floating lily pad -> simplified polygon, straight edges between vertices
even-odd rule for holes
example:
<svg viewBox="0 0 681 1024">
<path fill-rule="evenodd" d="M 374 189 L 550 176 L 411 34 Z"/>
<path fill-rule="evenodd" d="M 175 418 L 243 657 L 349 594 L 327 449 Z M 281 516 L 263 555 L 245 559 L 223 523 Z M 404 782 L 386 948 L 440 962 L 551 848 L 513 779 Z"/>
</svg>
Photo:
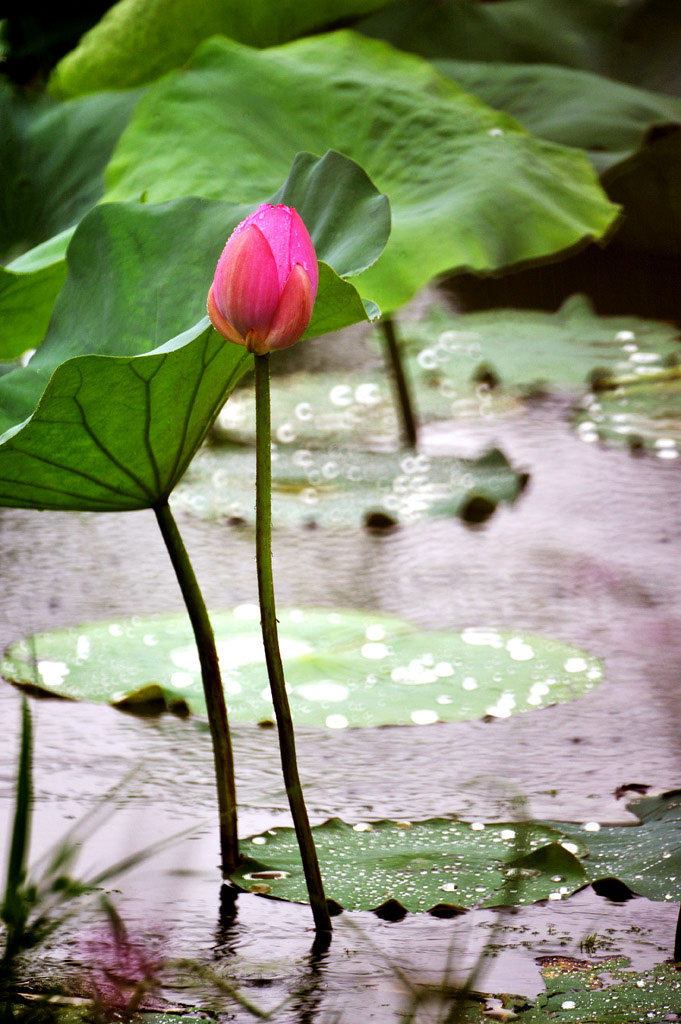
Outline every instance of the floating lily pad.
<svg viewBox="0 0 681 1024">
<path fill-rule="evenodd" d="M 628 826 L 607 826 L 594 822 L 580 827 L 561 824 L 555 826 L 566 830 L 574 839 L 587 843 L 590 850 L 588 872 L 591 880 L 615 878 L 637 894 L 654 900 L 681 902 L 681 791 L 673 791 L 658 796 L 642 798 L 629 804 L 628 809 L 639 818 L 641 823 Z"/>
<path fill-rule="evenodd" d="M 681 378 L 677 369 L 673 368 L 667 372 L 658 370 L 645 379 L 622 378 L 619 384 L 617 378 L 606 381 L 598 391 L 589 394 L 580 401 L 574 421 L 579 437 L 588 442 L 603 441 L 624 444 L 634 451 L 645 450 L 664 460 L 675 460 L 681 453 Z M 640 368 L 656 371 L 656 363 Z"/>
<path fill-rule="evenodd" d="M 415 823 L 394 821 L 361 822 L 351 825 L 334 818 L 313 830 L 327 896 L 348 911 L 379 909 L 386 904 L 396 904 L 410 912 L 424 912 L 443 905 L 462 908 L 528 904 L 551 897 L 561 899 L 586 884 L 586 874 L 579 858 L 587 851 L 556 829 L 532 823 L 471 823 L 438 818 Z M 296 902 L 307 902 L 307 893 L 294 829 L 277 827 L 240 843 L 240 849 L 245 859 L 230 879 L 245 890 Z M 527 866 L 524 862 L 538 853 L 544 855 L 540 866 Z"/>
<path fill-rule="evenodd" d="M 520 1006 L 520 1001 L 501 997 L 510 1010 L 515 1003 L 513 1018 L 524 1024 L 628 1024 L 641 1021 L 661 1022 L 674 1020 L 681 1000 L 681 976 L 677 967 L 671 964 L 662 964 L 640 974 L 629 969 L 624 958 L 609 958 L 592 962 L 575 960 L 568 957 L 552 956 L 540 958 L 541 971 L 546 987 L 546 993 L 539 996 L 534 1007 Z"/>
<path fill-rule="evenodd" d="M 539 636 L 470 627 L 461 633 L 421 632 L 405 621 L 368 610 L 298 609 L 279 612 L 280 640 L 292 711 L 297 724 L 338 729 L 357 726 L 428 724 L 492 716 L 503 718 L 578 698 L 601 682 L 602 666 L 595 658 L 576 648 Z M 206 715 L 197 651 L 188 619 L 182 614 L 93 624 L 38 634 L 29 641 L 11 646 L 1 665 L 6 679 L 64 697 L 131 706 L 149 704 Z M 272 719 L 273 710 L 268 687 L 257 605 L 246 605 L 212 615 L 229 711 L 233 721 L 255 722 Z"/>
<path fill-rule="evenodd" d="M 203 44 L 186 67 L 149 87 L 108 166 L 106 199 L 133 199 L 145 192 L 152 203 L 187 194 L 221 199 L 227 191 L 247 201 L 271 192 L 298 149 L 320 152 L 332 147 L 357 160 L 391 201 L 393 228 L 384 256 L 359 281 L 360 292 L 373 298 L 385 312 L 398 308 L 432 277 L 455 268 L 486 272 L 523 261 L 537 261 L 590 238 L 600 238 L 616 219 L 618 208 L 608 202 L 585 155 L 530 136 L 513 119 L 468 96 L 426 62 L 350 32 L 338 32 L 260 51 L 218 37 Z"/>
<path fill-rule="evenodd" d="M 373 516 L 386 516 L 385 524 L 412 523 L 427 515 L 459 516 L 470 522 L 481 522 L 491 516 L 501 502 L 514 502 L 522 489 L 523 479 L 499 450 L 493 449 L 476 460 L 409 452 L 380 453 L 334 447 L 332 451 L 307 446 L 303 440 L 298 444 L 277 444 L 273 452 L 273 520 L 277 526 L 306 522 L 329 527 L 371 525 Z M 226 518 L 254 523 L 255 453 L 242 447 L 220 445 L 201 450 L 175 494 L 178 505 L 205 519 Z M 284 424 L 278 435 L 283 438 Z"/>
<path fill-rule="evenodd" d="M 598 316 L 586 296 L 575 295 L 567 299 L 555 314 L 526 310 L 496 310 L 458 315 L 443 307 L 433 307 L 421 323 L 411 324 L 407 321 L 401 326 L 404 347 L 409 351 L 419 350 L 418 363 L 432 374 L 432 383 L 441 388 L 449 382 L 448 391 L 456 396 L 465 395 L 466 381 L 470 387 L 489 373 L 502 387 L 528 392 L 541 388 L 558 389 L 581 387 L 590 380 L 625 375 L 645 382 L 648 376 L 681 359 L 681 340 L 678 329 L 671 324 L 628 316 Z"/>
</svg>

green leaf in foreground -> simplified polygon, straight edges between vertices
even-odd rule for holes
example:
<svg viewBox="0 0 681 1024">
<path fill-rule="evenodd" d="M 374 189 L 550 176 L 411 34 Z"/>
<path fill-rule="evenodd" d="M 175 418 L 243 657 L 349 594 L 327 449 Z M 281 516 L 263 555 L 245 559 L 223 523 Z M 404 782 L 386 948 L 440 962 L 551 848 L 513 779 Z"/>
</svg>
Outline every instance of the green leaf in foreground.
<svg viewBox="0 0 681 1024">
<path fill-rule="evenodd" d="M 455 633 L 417 631 L 409 622 L 368 610 L 296 609 L 279 611 L 280 642 L 295 724 L 338 729 L 360 726 L 416 724 L 421 725 L 493 716 L 503 718 L 575 699 L 593 689 L 602 679 L 602 664 L 582 650 L 535 635 L 471 628 Z M 64 697 L 134 707 L 206 714 L 197 653 L 188 619 L 181 614 L 93 624 L 38 634 L 30 641 L 10 647 L 1 665 L 6 679 Z M 272 719 L 273 711 L 267 681 L 257 605 L 246 605 L 211 615 L 231 721 L 256 722 Z M 37 655 L 37 678 L 33 661 L 33 639 Z"/>
<path fill-rule="evenodd" d="M 349 824 L 334 818 L 313 829 L 327 896 L 348 911 L 379 909 L 386 904 L 395 903 L 409 912 L 424 912 L 443 905 L 461 908 L 528 904 L 543 899 L 564 897 L 586 884 L 586 875 L 578 854 L 585 855 L 585 847 L 576 845 L 557 829 L 526 822 L 471 823 L 439 818 L 418 822 L 381 821 Z M 306 902 L 306 890 L 293 828 L 274 828 L 239 844 L 245 859 L 230 879 L 245 890 L 297 902 Z M 527 867 L 524 862 L 541 854 L 541 867 Z"/>
<path fill-rule="evenodd" d="M 150 86 L 108 167 L 106 199 L 134 199 L 144 192 L 155 202 L 186 194 L 222 198 L 229 192 L 249 201 L 273 191 L 298 149 L 321 153 L 331 147 L 357 160 L 391 201 L 393 232 L 382 259 L 362 276 L 358 286 L 387 312 L 396 309 L 432 278 L 452 269 L 486 272 L 523 261 L 536 261 L 604 234 L 616 218 L 617 208 L 606 199 L 584 154 L 532 138 L 511 117 L 487 108 L 421 60 L 349 32 L 336 32 L 259 52 L 218 37 L 203 44 L 187 67 Z"/>
<path fill-rule="evenodd" d="M 107 204 L 94 209 L 82 222 L 68 246 L 68 277 L 57 301 L 47 337 L 28 365 L 0 379 L 0 505 L 109 511 L 149 507 L 172 491 L 232 388 L 252 362 L 244 348 L 225 341 L 213 331 L 204 315 L 206 295 L 221 248 L 232 230 L 253 207 L 188 198 L 159 206 L 140 204 Z M 312 237 L 319 238 L 318 256 L 336 263 L 342 275 L 360 272 L 379 254 L 390 229 L 387 203 L 356 164 L 332 152 L 320 160 L 301 153 L 277 198 L 295 205 L 306 194 L 305 212 Z M 319 297 L 308 333 L 338 328 L 368 317 L 357 291 L 323 262 Z M 363 231 L 347 216 L 352 235 L 328 231 L 328 221 L 342 222 L 341 212 L 356 207 L 365 215 Z M 320 202 L 326 182 L 326 204 Z"/>
</svg>

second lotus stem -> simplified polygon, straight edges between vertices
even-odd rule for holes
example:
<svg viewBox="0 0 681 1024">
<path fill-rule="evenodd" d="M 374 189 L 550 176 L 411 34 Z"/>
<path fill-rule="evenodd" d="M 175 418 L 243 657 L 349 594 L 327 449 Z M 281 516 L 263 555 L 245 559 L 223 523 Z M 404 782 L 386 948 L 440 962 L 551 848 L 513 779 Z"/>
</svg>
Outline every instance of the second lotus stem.
<svg viewBox="0 0 681 1024">
<path fill-rule="evenodd" d="M 256 556 L 262 631 L 268 673 L 278 730 L 282 766 L 286 790 L 300 851 L 316 932 L 330 932 L 332 927 L 317 856 L 297 767 L 294 732 L 279 647 L 273 583 L 271 537 L 271 431 L 269 365 L 269 353 L 255 356 L 257 473 L 256 480 Z"/>
</svg>

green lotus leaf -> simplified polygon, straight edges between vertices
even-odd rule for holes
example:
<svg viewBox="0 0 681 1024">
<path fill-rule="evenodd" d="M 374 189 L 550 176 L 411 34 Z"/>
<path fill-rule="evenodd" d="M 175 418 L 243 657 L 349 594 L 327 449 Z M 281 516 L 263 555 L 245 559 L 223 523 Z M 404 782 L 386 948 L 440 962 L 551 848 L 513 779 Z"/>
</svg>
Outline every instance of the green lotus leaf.
<svg viewBox="0 0 681 1024">
<path fill-rule="evenodd" d="M 587 843 L 589 850 L 588 872 L 591 881 L 614 878 L 628 887 L 632 892 L 650 899 L 668 902 L 680 902 L 681 895 L 681 791 L 672 791 L 660 795 L 632 801 L 627 807 L 640 821 L 627 826 L 590 823 L 584 826 L 557 825 L 577 841 Z"/>
<path fill-rule="evenodd" d="M 633 451 L 648 451 L 663 461 L 675 461 L 681 453 L 681 379 L 678 367 L 659 369 L 654 365 L 639 367 L 649 371 L 647 376 L 640 374 L 609 378 L 600 381 L 599 389 L 586 395 L 577 405 L 573 422 L 581 439 L 588 442 L 603 441 L 627 446 Z"/>
<path fill-rule="evenodd" d="M 437 60 L 434 65 L 445 75 L 492 107 L 503 110 L 514 117 L 535 135 L 561 144 L 586 150 L 599 173 L 620 162 L 642 147 L 651 131 L 669 124 L 681 124 L 681 99 L 652 92 L 581 70 L 545 64 L 526 64 L 456 60 Z"/>
<path fill-rule="evenodd" d="M 219 338 L 203 317 L 206 296 L 225 238 L 253 207 L 192 198 L 157 206 L 145 204 L 105 204 L 87 214 L 68 246 L 68 276 L 56 303 L 48 334 L 28 365 L 3 376 L 0 385 L 0 505 L 109 511 L 148 507 L 169 494 L 181 476 L 230 391 L 252 362 L 245 349 Z M 389 233 L 389 208 L 359 166 L 332 152 L 320 160 L 301 153 L 277 198 L 297 205 L 299 197 L 321 260 L 327 256 L 344 276 L 362 270 L 378 255 Z M 369 316 L 357 292 L 329 265 L 321 262 L 318 298 L 308 335 L 341 327 Z M 342 209 L 352 237 L 328 230 L 329 221 L 339 220 Z M 364 216 L 359 227 L 353 214 L 355 203 Z"/>
<path fill-rule="evenodd" d="M 119 89 L 150 82 L 169 71 L 185 64 L 200 41 L 214 35 L 223 35 L 245 44 L 257 47 L 269 47 L 353 17 L 365 15 L 387 4 L 388 0 L 237 0 L 205 0 L 200 4 L 187 0 L 118 0 L 97 25 L 84 35 L 75 49 L 64 57 L 53 73 L 50 84 L 51 91 L 58 95 L 73 96 L 102 89 Z"/>
<path fill-rule="evenodd" d="M 298 149 L 321 153 L 331 147 L 357 160 L 391 201 L 392 235 L 380 261 L 360 277 L 357 286 L 386 312 L 404 304 L 425 282 L 446 271 L 470 269 L 484 273 L 514 264 L 541 260 L 607 232 L 618 211 L 605 197 L 584 154 L 530 137 L 514 120 L 469 96 L 422 60 L 349 32 L 339 32 L 260 51 L 217 37 L 203 44 L 187 67 L 150 87 L 108 165 L 106 200 L 134 199 L 144 193 L 153 202 L 190 194 L 221 198 L 228 192 L 250 201 L 271 191 Z"/>
<path fill-rule="evenodd" d="M 32 101 L 16 98 L 6 82 L 0 82 L 0 118 L 3 128 L 0 146 L 0 255 L 4 263 L 78 222 L 99 198 L 103 190 L 102 173 L 118 138 L 141 94 L 140 90 L 99 94 L 68 102 L 59 103 L 43 99 Z"/>
<path fill-rule="evenodd" d="M 490 380 L 498 388 L 530 393 L 538 389 L 583 392 L 585 384 L 621 377 L 645 388 L 647 381 L 672 368 L 681 360 L 681 339 L 678 329 L 672 324 L 631 316 L 599 316 L 586 296 L 574 294 L 554 313 L 527 310 L 507 309 L 458 314 L 443 305 L 432 304 L 421 321 L 405 321 L 401 328 L 403 350 L 414 353 L 422 374 L 428 374 L 432 391 L 450 396 L 451 409 L 483 381 Z M 488 405 L 495 394 L 494 386 L 487 397 Z"/>
<path fill-rule="evenodd" d="M 529 904 L 552 896 L 562 898 L 584 885 L 587 877 L 579 857 L 561 845 L 569 839 L 557 829 L 526 822 L 473 823 L 438 818 L 417 822 L 383 821 L 348 824 L 336 818 L 312 829 L 327 896 L 347 911 L 374 910 L 396 904 L 405 911 L 420 912 L 446 907 L 463 908 Z M 230 880 L 245 890 L 297 902 L 307 902 L 307 894 L 294 829 L 272 828 L 239 844 L 244 860 Z M 528 854 L 544 854 L 541 868 L 522 865 Z M 570 846 L 585 856 L 585 847 Z"/>
<path fill-rule="evenodd" d="M 477 459 L 399 451 L 388 452 L 368 451 L 335 444 L 332 454 L 324 448 L 307 447 L 301 438 L 296 444 L 276 444 L 273 455 L 272 510 L 274 525 L 312 524 L 332 528 L 365 526 L 378 528 L 413 523 L 426 516 L 458 516 L 471 524 L 487 521 L 501 503 L 513 503 L 522 491 L 525 478 L 514 469 L 500 450 L 492 449 Z M 253 495 L 255 484 L 255 453 L 241 446 L 217 445 L 203 448 L 174 496 L 178 506 L 203 519 L 221 519 L 252 524 L 254 520 Z M 287 422 L 278 429 L 280 438 L 293 426 Z"/>
<path fill-rule="evenodd" d="M 422 632 L 403 620 L 370 611 L 331 609 L 280 609 L 280 643 L 295 724 L 337 729 L 383 725 L 424 725 L 485 717 L 503 718 L 578 698 L 599 684 L 603 673 L 601 663 L 583 651 L 549 639 L 525 634 L 470 628 L 460 633 Z M 8 650 L 1 671 L 8 680 L 64 697 L 131 706 L 146 705 L 206 715 L 198 658 L 190 623 L 183 614 L 93 624 L 42 633 Z M 231 720 L 248 722 L 271 721 L 273 714 L 262 645 L 259 610 L 254 604 L 211 615 L 220 658 L 222 676 Z"/>
<path fill-rule="evenodd" d="M 386 39 L 399 48 L 433 58 L 473 61 L 528 63 L 547 63 L 583 69 L 648 88 L 679 95 L 679 46 L 681 42 L 681 26 L 675 1 L 671 1 L 620 3 L 609 0 L 507 0 L 503 3 L 480 3 L 476 0 L 450 0 L 446 3 L 425 3 L 421 0 L 400 0 L 384 10 L 369 16 L 358 24 L 359 29 L 371 36 Z"/>
</svg>

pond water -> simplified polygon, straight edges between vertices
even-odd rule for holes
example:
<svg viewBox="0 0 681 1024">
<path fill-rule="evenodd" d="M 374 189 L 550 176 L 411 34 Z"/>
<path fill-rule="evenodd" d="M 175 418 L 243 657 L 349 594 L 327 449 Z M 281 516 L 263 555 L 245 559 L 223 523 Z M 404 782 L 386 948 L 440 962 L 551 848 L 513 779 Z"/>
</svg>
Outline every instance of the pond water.
<svg viewBox="0 0 681 1024">
<path fill-rule="evenodd" d="M 582 647 L 604 660 L 605 681 L 577 702 L 504 720 L 338 731 L 299 728 L 297 735 L 302 778 L 313 823 L 336 815 L 347 821 L 456 815 L 466 819 L 507 820 L 517 814 L 517 796 L 524 799 L 523 815 L 578 822 L 634 823 L 616 788 L 637 783 L 656 791 L 678 787 L 681 756 L 677 687 L 681 671 L 681 591 L 678 572 L 681 534 L 681 493 L 677 463 L 581 441 L 569 426 L 570 400 L 548 396 L 507 419 L 433 425 L 422 432 L 426 451 L 476 455 L 496 443 L 531 480 L 514 506 L 501 506 L 485 524 L 471 529 L 456 518 L 431 518 L 383 534 L 345 528 L 279 528 L 273 538 L 278 606 L 346 606 L 398 614 L 429 630 L 487 626 L 541 633 Z M 580 942 L 598 932 L 601 953 L 625 955 L 640 970 L 671 956 L 678 905 L 637 898 L 618 905 L 586 889 L 566 901 L 501 912 L 473 911 L 452 920 L 417 914 L 389 923 L 370 913 L 340 915 L 330 950 L 315 954 L 309 909 L 244 894 L 221 899 L 211 752 L 206 725 L 194 719 L 132 717 L 106 707 L 32 699 L 35 725 L 35 813 L 31 849 L 34 858 L 129 770 L 137 769 L 122 805 L 84 845 L 81 865 L 100 866 L 189 827 L 192 831 L 115 882 L 116 904 L 133 935 L 154 935 L 170 955 L 206 961 L 264 1010 L 288 1000 L 274 1018 L 281 1022 L 395 1021 L 410 999 L 403 973 L 414 983 L 438 984 L 448 968 L 460 980 L 486 945 L 489 953 L 475 982 L 477 989 L 537 994 L 543 987 L 535 957 L 552 953 L 581 957 Z M 181 599 L 152 512 L 111 515 L 44 513 L 4 509 L 0 511 L 0 639 L 3 647 L 30 632 L 105 618 L 181 610 Z M 252 530 L 223 522 L 201 522 L 181 510 L 177 517 L 209 606 L 217 610 L 257 599 Z M 240 724 L 233 727 L 241 836 L 289 823 L 274 731 Z M 20 696 L 11 686 L 1 686 L 0 709 L 6 740 L 0 751 L 0 843 L 5 851 L 18 743 Z M 26 970 L 35 981 L 55 970 L 78 976 L 78 934 L 89 928 L 89 910 Z M 168 991 L 169 999 L 193 1003 L 196 992 Z M 236 1021 L 253 1019 L 246 1009 L 229 1005 Z"/>
</svg>

